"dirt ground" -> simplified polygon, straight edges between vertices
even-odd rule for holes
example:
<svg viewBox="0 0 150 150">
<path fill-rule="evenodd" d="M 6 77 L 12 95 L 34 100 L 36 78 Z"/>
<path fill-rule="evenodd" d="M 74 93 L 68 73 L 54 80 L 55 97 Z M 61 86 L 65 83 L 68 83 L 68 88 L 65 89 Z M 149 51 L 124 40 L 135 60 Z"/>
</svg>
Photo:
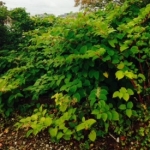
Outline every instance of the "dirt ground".
<svg viewBox="0 0 150 150">
<path fill-rule="evenodd" d="M 50 137 L 46 131 L 41 133 L 36 136 L 31 136 L 27 138 L 25 136 L 26 131 L 24 130 L 18 130 L 17 132 L 13 126 L 16 119 L 14 118 L 12 118 L 5 120 L 2 118 L 0 118 L 0 150 L 87 150 L 86 145 L 84 141 L 77 141 L 73 140 L 67 141 L 62 141 L 59 143 L 52 143 Z M 92 150 L 141 150 L 139 149 L 134 147 L 134 143 L 132 142 L 127 146 L 123 146 L 121 143 L 123 139 L 119 138 L 119 142 L 117 142 L 115 138 L 110 135 L 106 136 L 108 137 L 103 138 L 99 138 L 96 142 L 92 143 L 89 144 L 89 149 Z"/>
</svg>

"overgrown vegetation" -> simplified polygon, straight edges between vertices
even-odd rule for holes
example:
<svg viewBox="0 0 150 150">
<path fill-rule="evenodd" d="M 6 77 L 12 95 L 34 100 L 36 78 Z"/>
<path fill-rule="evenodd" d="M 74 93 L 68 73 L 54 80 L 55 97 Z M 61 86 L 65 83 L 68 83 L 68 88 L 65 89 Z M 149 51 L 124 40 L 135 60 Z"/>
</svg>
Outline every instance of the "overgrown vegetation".
<svg viewBox="0 0 150 150">
<path fill-rule="evenodd" d="M 0 66 L 1 70 L 0 81 L 0 112 L 2 116 L 10 116 L 11 113 L 18 111 L 25 115 L 30 110 L 32 114 L 28 117 L 24 117 L 14 125 L 18 128 L 24 128 L 28 129 L 27 136 L 31 134 L 35 135 L 44 130 L 48 131 L 52 140 L 57 142 L 61 139 L 70 140 L 70 139 L 83 140 L 89 140 L 93 142 L 100 137 L 107 135 L 115 135 L 123 145 L 130 141 L 127 139 L 131 139 L 137 142 L 137 147 L 140 146 L 144 148 L 150 147 L 149 143 L 150 139 L 149 134 L 149 122 L 150 118 L 148 109 L 150 100 L 149 96 L 150 86 L 149 76 L 150 74 L 150 51 L 150 4 L 142 8 L 139 4 L 139 0 L 131 0 L 126 2 L 121 6 L 111 3 L 105 9 L 90 13 L 80 13 L 74 16 L 69 16 L 65 18 L 57 18 L 53 16 L 46 18 L 41 25 L 37 18 L 32 18 L 35 26 L 27 32 L 23 31 L 21 35 L 23 40 L 18 43 L 15 49 L 7 49 L 7 45 L 3 46 L 6 48 L 0 50 Z M 47 98 L 46 105 L 44 101 L 45 96 Z"/>
</svg>

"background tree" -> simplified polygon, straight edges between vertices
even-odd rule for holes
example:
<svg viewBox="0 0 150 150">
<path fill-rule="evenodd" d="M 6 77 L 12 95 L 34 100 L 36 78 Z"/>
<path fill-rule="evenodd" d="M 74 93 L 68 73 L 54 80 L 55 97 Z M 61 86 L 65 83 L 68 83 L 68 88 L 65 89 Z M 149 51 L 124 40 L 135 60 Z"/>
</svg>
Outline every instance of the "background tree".
<svg viewBox="0 0 150 150">
<path fill-rule="evenodd" d="M 121 3 L 125 2 L 125 0 L 74 0 L 75 2 L 75 7 L 80 6 L 81 9 L 88 8 L 94 9 L 93 8 L 95 9 L 96 8 L 101 8 L 105 7 L 106 4 L 110 2 L 113 2 L 119 4 L 123 4 Z M 141 0 L 142 3 L 140 4 L 143 6 L 145 6 L 150 3 L 150 1 L 148 0 Z M 140 3 L 140 0 L 139 1 Z"/>
<path fill-rule="evenodd" d="M 11 19 L 12 19 L 13 24 L 12 25 L 12 29 L 16 31 L 14 32 L 19 31 L 23 31 L 25 32 L 31 30 L 29 29 L 33 29 L 33 22 L 31 18 L 29 12 L 28 14 L 24 8 L 16 8 L 12 10 L 11 10 L 9 14 Z"/>
<path fill-rule="evenodd" d="M 8 14 L 8 11 L 6 6 L 5 8 L 5 3 L 1 1 L 0 2 L 0 49 L 6 41 L 7 40 L 6 35 L 7 37 L 7 27 L 5 26 L 5 22 L 7 18 Z"/>
<path fill-rule="evenodd" d="M 23 33 L 28 31 L 34 29 L 34 22 L 31 18 L 29 13 L 26 12 L 25 8 L 16 8 L 14 9 L 9 11 L 9 16 L 11 19 L 11 23 L 9 39 L 9 44 L 10 48 L 15 47 L 13 48 L 17 48 L 17 45 L 23 41 L 24 41 L 24 38 Z M 7 46 L 8 48 L 8 45 Z"/>
<path fill-rule="evenodd" d="M 91 8 L 93 9 L 94 8 L 103 8 L 107 3 L 112 2 L 121 3 L 125 1 L 123 0 L 115 0 L 117 1 L 111 0 L 75 0 L 75 7 L 78 6 L 80 6 L 81 9 L 88 8 L 86 7 Z"/>
</svg>

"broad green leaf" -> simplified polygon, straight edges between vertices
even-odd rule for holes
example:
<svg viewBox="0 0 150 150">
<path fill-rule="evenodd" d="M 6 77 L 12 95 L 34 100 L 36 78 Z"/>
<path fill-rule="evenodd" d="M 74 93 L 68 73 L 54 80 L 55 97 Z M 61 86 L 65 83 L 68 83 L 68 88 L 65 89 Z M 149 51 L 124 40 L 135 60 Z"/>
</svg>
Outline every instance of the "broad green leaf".
<svg viewBox="0 0 150 150">
<path fill-rule="evenodd" d="M 63 138 L 67 141 L 69 141 L 71 137 L 71 135 L 64 135 Z"/>
<path fill-rule="evenodd" d="M 31 120 L 34 121 L 38 119 L 38 115 L 36 114 L 35 114 L 31 116 Z"/>
<path fill-rule="evenodd" d="M 141 78 L 144 82 L 146 80 L 145 76 L 142 74 L 138 74 L 138 78 Z"/>
<path fill-rule="evenodd" d="M 109 111 L 107 112 L 108 120 L 112 120 L 112 113 Z"/>
<path fill-rule="evenodd" d="M 90 128 L 95 122 L 96 124 L 96 120 L 94 119 L 89 119 L 85 121 L 85 125 L 86 123 Z"/>
<path fill-rule="evenodd" d="M 19 93 L 18 92 L 15 96 L 15 98 L 23 97 L 23 94 Z"/>
<path fill-rule="evenodd" d="M 125 104 L 121 104 L 119 107 L 120 110 L 125 110 L 126 109 L 126 105 Z"/>
<path fill-rule="evenodd" d="M 121 93 L 127 93 L 127 89 L 125 87 L 121 87 L 120 90 Z"/>
<path fill-rule="evenodd" d="M 104 62 L 111 60 L 111 57 L 108 55 L 102 59 Z"/>
<path fill-rule="evenodd" d="M 95 103 L 96 99 L 96 90 L 95 89 L 91 91 L 89 97 L 87 98 L 91 101 L 94 101 Z"/>
<path fill-rule="evenodd" d="M 58 79 L 56 83 L 57 85 L 58 86 L 59 86 L 62 80 L 63 79 L 59 79 L 59 81 Z"/>
<path fill-rule="evenodd" d="M 94 105 L 96 101 L 96 97 L 92 97 L 94 98 L 90 98 L 90 106 L 93 106 Z"/>
<path fill-rule="evenodd" d="M 100 104 L 102 108 L 106 106 L 106 104 L 105 100 L 101 100 L 100 103 Z"/>
<path fill-rule="evenodd" d="M 119 114 L 115 111 L 113 109 L 112 114 L 112 120 L 117 121 L 119 120 Z"/>
<path fill-rule="evenodd" d="M 75 93 L 77 89 L 77 85 L 74 85 L 70 87 L 69 90 L 71 93 Z"/>
<path fill-rule="evenodd" d="M 99 72 L 97 71 L 95 71 L 93 76 L 94 76 L 97 81 L 99 78 Z"/>
<path fill-rule="evenodd" d="M 61 86 L 60 91 L 68 91 L 68 85 L 64 84 L 66 85 Z"/>
<path fill-rule="evenodd" d="M 73 132 L 71 130 L 67 129 L 65 133 L 65 135 L 71 135 Z"/>
<path fill-rule="evenodd" d="M 90 86 L 91 85 L 89 80 L 86 80 L 85 78 L 84 84 L 83 82 L 84 86 Z"/>
<path fill-rule="evenodd" d="M 136 76 L 131 72 L 129 72 L 127 71 L 123 74 L 130 79 L 132 79 Z"/>
<path fill-rule="evenodd" d="M 26 123 L 26 118 L 24 118 L 19 121 L 19 122 L 24 123 Z M 29 116 L 30 120 L 28 121 L 31 121 L 31 116 L 30 118 Z"/>
<path fill-rule="evenodd" d="M 117 91 L 113 93 L 113 98 L 119 97 L 120 92 L 118 91 Z"/>
<path fill-rule="evenodd" d="M 65 124 L 63 120 L 63 124 L 62 122 L 59 126 L 59 129 L 64 129 L 65 128 Z"/>
<path fill-rule="evenodd" d="M 134 95 L 134 93 L 132 89 L 127 89 L 127 93 L 130 95 Z"/>
<path fill-rule="evenodd" d="M 117 38 L 121 40 L 121 38 L 122 40 L 125 35 L 124 33 L 123 33 L 118 33 L 117 36 Z"/>
<path fill-rule="evenodd" d="M 47 109 L 44 109 L 42 113 L 42 114 L 44 117 L 47 111 Z"/>
<path fill-rule="evenodd" d="M 121 52 L 129 48 L 129 46 L 127 45 L 122 45 L 121 44 L 120 49 Z"/>
<path fill-rule="evenodd" d="M 64 122 L 64 120 L 69 120 L 71 116 L 68 111 L 64 112 L 63 111 L 63 116 L 61 117 L 63 117 L 62 121 Z"/>
<path fill-rule="evenodd" d="M 41 123 L 43 123 L 44 122 L 46 118 L 45 117 L 41 117 L 39 121 Z"/>
<path fill-rule="evenodd" d="M 68 38 L 70 38 L 74 37 L 75 34 L 74 31 L 69 30 L 68 35 L 67 34 Z"/>
<path fill-rule="evenodd" d="M 69 128 L 65 127 L 64 126 L 63 133 L 66 133 L 68 129 Z"/>
<path fill-rule="evenodd" d="M 119 72 L 118 70 L 115 74 L 117 79 L 119 80 L 123 78 L 124 76 L 124 72 L 119 70 Z"/>
<path fill-rule="evenodd" d="M 86 44 L 85 46 L 82 46 L 80 50 L 81 55 L 82 54 L 86 53 L 87 49 L 87 48 Z"/>
<path fill-rule="evenodd" d="M 130 100 L 129 99 L 129 94 L 128 93 L 124 93 L 123 95 L 123 99 L 126 101 Z"/>
<path fill-rule="evenodd" d="M 101 119 L 102 118 L 104 122 L 107 120 L 108 115 L 106 113 L 102 113 Z"/>
<path fill-rule="evenodd" d="M 137 46 L 131 46 L 133 47 L 129 50 L 134 54 L 140 53 L 139 52 L 139 50 Z"/>
<path fill-rule="evenodd" d="M 112 63 L 114 64 L 118 64 L 120 61 L 120 57 L 119 59 L 118 55 L 114 55 L 112 59 Z"/>
<path fill-rule="evenodd" d="M 85 117 L 82 117 L 82 122 L 85 122 Z"/>
<path fill-rule="evenodd" d="M 38 130 L 38 129 L 40 126 L 41 125 L 33 122 L 32 121 L 30 125 L 33 130 L 34 132 L 34 130 Z"/>
<path fill-rule="evenodd" d="M 97 109 L 95 109 L 90 113 L 93 114 L 99 114 L 101 112 Z"/>
<path fill-rule="evenodd" d="M 14 95 L 10 95 L 12 96 L 9 96 L 8 103 L 9 104 L 11 104 L 15 98 Z"/>
<path fill-rule="evenodd" d="M 92 78 L 93 78 L 94 74 L 94 70 L 90 70 L 89 73 L 89 77 Z"/>
<path fill-rule="evenodd" d="M 100 94 L 99 99 L 102 100 L 107 100 L 107 96 L 103 94 Z"/>
<path fill-rule="evenodd" d="M 128 102 L 127 104 L 127 108 L 130 109 L 134 108 L 133 107 L 133 103 L 132 102 Z"/>
<path fill-rule="evenodd" d="M 130 118 L 132 115 L 132 110 L 130 109 L 126 109 L 126 115 Z"/>
<path fill-rule="evenodd" d="M 32 132 L 33 134 L 33 129 L 29 129 L 31 130 L 28 130 L 27 134 L 26 132 L 26 137 L 29 137 Z"/>
<path fill-rule="evenodd" d="M 76 93 L 72 96 L 77 99 L 78 102 L 80 102 L 81 97 L 79 93 Z"/>
<path fill-rule="evenodd" d="M 48 117 L 46 117 L 44 123 L 46 126 L 50 126 L 52 123 L 52 118 Z"/>
<path fill-rule="evenodd" d="M 54 128 L 49 128 L 49 130 L 48 130 L 51 137 L 56 137 L 58 130 L 58 128 L 56 127 Z"/>
<path fill-rule="evenodd" d="M 114 50 L 112 50 L 108 49 L 107 52 L 110 56 L 113 56 L 115 54 Z"/>
<path fill-rule="evenodd" d="M 125 65 L 123 65 L 125 64 L 121 62 L 117 67 L 119 69 L 123 69 Z"/>
<path fill-rule="evenodd" d="M 101 89 L 100 92 L 102 94 L 107 95 L 108 93 L 109 92 L 105 89 Z"/>
<path fill-rule="evenodd" d="M 101 119 L 102 114 L 97 114 L 97 119 Z"/>
<path fill-rule="evenodd" d="M 26 123 L 27 122 L 30 122 L 31 121 L 31 117 L 29 117 L 25 118 Z"/>
<path fill-rule="evenodd" d="M 123 96 L 123 93 L 120 92 L 118 96 L 120 100 Z"/>
<path fill-rule="evenodd" d="M 114 49 L 116 42 L 117 44 L 117 40 L 115 39 L 111 40 L 108 40 L 108 42 Z"/>
<path fill-rule="evenodd" d="M 108 78 L 109 76 L 108 72 L 105 72 L 103 73 L 104 77 Z"/>
<path fill-rule="evenodd" d="M 94 142 L 96 139 L 96 133 L 93 129 L 88 136 L 91 141 Z"/>
<path fill-rule="evenodd" d="M 33 130 L 33 135 L 35 136 L 41 131 L 37 126 L 36 129 Z"/>
<path fill-rule="evenodd" d="M 56 136 L 57 140 L 58 140 L 62 138 L 64 134 L 60 131 L 59 133 L 58 131 L 57 138 Z"/>
<path fill-rule="evenodd" d="M 85 127 L 85 123 L 82 123 L 76 126 L 76 131 L 79 131 L 85 129 L 86 125 Z"/>
</svg>

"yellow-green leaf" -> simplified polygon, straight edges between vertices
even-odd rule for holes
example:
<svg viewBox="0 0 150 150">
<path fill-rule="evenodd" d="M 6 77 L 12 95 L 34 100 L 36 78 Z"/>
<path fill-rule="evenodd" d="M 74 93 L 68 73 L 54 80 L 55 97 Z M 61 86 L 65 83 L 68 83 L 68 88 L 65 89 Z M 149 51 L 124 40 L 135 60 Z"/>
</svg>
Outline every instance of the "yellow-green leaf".
<svg viewBox="0 0 150 150">
<path fill-rule="evenodd" d="M 113 98 L 119 97 L 119 94 L 121 94 L 117 91 L 113 93 Z"/>
<path fill-rule="evenodd" d="M 121 45 L 120 50 L 121 52 L 127 49 L 128 47 L 128 45 Z"/>
<path fill-rule="evenodd" d="M 124 93 L 123 95 L 123 99 L 126 101 L 130 100 L 129 99 L 129 94 L 128 93 Z"/>
<path fill-rule="evenodd" d="M 91 141 L 94 142 L 96 139 L 96 133 L 93 129 L 88 136 Z"/>
<path fill-rule="evenodd" d="M 117 67 L 119 69 L 123 69 L 124 67 L 124 63 L 120 63 Z"/>
<path fill-rule="evenodd" d="M 51 137 L 56 137 L 58 130 L 58 128 L 56 126 L 55 128 L 51 128 L 47 131 L 49 131 Z"/>
<path fill-rule="evenodd" d="M 126 109 L 126 115 L 130 118 L 132 115 L 132 110 L 130 109 Z"/>
<path fill-rule="evenodd" d="M 103 75 L 104 77 L 108 78 L 109 75 L 108 72 L 104 72 Z"/>
<path fill-rule="evenodd" d="M 101 116 L 104 122 L 107 120 L 108 115 L 106 113 L 102 113 L 102 116 Z"/>
<path fill-rule="evenodd" d="M 115 74 L 117 79 L 119 80 L 123 78 L 124 76 L 124 72 L 122 71 L 117 71 Z"/>
<path fill-rule="evenodd" d="M 52 124 L 52 118 L 48 117 L 46 117 L 44 123 L 44 125 L 49 126 Z"/>
<path fill-rule="evenodd" d="M 133 79 L 134 78 L 134 74 L 131 72 L 126 71 L 125 74 L 125 76 L 129 78 L 129 79 Z"/>
</svg>

